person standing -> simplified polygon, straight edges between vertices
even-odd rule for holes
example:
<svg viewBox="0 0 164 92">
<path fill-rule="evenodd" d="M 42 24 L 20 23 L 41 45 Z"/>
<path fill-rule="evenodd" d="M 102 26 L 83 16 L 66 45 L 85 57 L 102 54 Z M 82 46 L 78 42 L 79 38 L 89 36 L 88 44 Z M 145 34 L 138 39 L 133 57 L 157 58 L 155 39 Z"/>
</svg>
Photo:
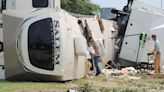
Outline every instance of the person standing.
<svg viewBox="0 0 164 92">
<path fill-rule="evenodd" d="M 154 34 L 151 36 L 153 41 L 155 42 L 154 49 L 152 52 L 154 55 L 154 63 L 155 73 L 160 73 L 160 56 L 161 54 L 160 49 L 160 45 L 159 47 L 160 43 L 159 40 L 158 40 L 156 35 Z"/>
<path fill-rule="evenodd" d="M 89 39 L 89 42 L 93 48 L 95 52 L 94 56 L 93 54 L 94 60 L 94 62 L 96 70 L 96 76 L 97 76 L 102 73 L 101 72 L 99 65 L 100 57 L 100 47 L 98 43 L 99 42 L 97 42 L 91 37 L 89 37 L 88 41 Z"/>
</svg>

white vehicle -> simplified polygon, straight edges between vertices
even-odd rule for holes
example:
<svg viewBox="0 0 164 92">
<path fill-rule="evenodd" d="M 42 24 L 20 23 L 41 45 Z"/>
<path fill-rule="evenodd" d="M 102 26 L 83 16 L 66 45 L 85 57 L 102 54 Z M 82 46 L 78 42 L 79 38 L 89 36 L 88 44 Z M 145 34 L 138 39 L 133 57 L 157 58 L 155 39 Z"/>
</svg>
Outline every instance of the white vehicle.
<svg viewBox="0 0 164 92">
<path fill-rule="evenodd" d="M 5 10 L 11 10 L 24 9 L 28 9 L 26 10 L 33 9 L 48 8 L 60 8 L 60 0 L 0 0 L 0 13 L 1 11 L 0 16 L 0 79 L 5 79 L 4 68 L 4 59 L 3 44 L 3 26 L 2 15 L 2 11 Z"/>
<path fill-rule="evenodd" d="M 119 27 L 120 27 L 118 35 L 118 38 L 121 39 L 119 43 L 121 43 L 122 44 L 117 47 L 120 47 L 120 51 L 118 52 L 118 56 L 116 56 L 117 63 L 118 63 L 122 66 L 136 66 L 136 63 L 141 62 L 148 62 L 147 59 L 147 53 L 150 53 L 153 49 L 154 45 L 150 38 L 152 34 L 156 34 L 160 42 L 161 52 L 162 53 L 161 58 L 161 65 L 164 64 L 164 57 L 163 52 L 164 54 L 164 47 L 163 49 L 164 43 L 163 38 L 164 28 L 163 23 L 164 25 L 163 19 L 164 21 L 164 11 L 161 9 L 148 5 L 136 0 L 129 0 L 129 4 L 124 8 L 124 11 L 117 12 L 118 15 L 122 15 L 120 16 L 121 17 L 117 17 L 117 22 Z M 145 39 L 146 42 L 141 44 L 139 40 L 140 40 L 140 37 L 139 37 L 142 32 L 144 32 L 148 35 L 147 36 Z M 119 21 L 119 18 L 120 18 L 121 21 Z M 115 12 L 116 14 L 116 11 L 112 11 Z"/>
<path fill-rule="evenodd" d="M 3 17 L 4 23 L 3 21 L 4 27 L 4 41 L 5 73 L 7 80 L 23 80 L 46 81 L 64 81 L 68 80 L 77 79 L 84 77 L 85 65 L 85 61 L 86 43 L 86 39 L 82 36 L 81 31 L 77 22 L 77 18 L 70 15 L 66 12 L 60 9 L 41 9 L 37 11 L 19 10 L 12 10 L 4 11 Z M 71 19 L 71 24 L 70 22 Z"/>
</svg>

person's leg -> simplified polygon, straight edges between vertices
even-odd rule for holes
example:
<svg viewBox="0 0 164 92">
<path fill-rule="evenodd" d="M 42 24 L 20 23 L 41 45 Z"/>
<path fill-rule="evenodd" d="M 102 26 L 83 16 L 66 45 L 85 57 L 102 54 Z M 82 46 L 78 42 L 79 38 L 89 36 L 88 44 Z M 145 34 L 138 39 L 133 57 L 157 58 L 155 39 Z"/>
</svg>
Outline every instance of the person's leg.
<svg viewBox="0 0 164 92">
<path fill-rule="evenodd" d="M 101 72 L 101 71 L 98 64 L 99 62 L 100 56 L 94 56 L 94 61 L 96 69 L 96 75 L 100 74 Z"/>
<path fill-rule="evenodd" d="M 155 55 L 154 58 L 154 68 L 156 74 L 158 72 L 157 65 L 157 55 Z"/>
<path fill-rule="evenodd" d="M 158 66 L 157 70 L 158 68 L 158 73 L 160 73 L 160 55 L 157 55 L 157 68 Z"/>
</svg>

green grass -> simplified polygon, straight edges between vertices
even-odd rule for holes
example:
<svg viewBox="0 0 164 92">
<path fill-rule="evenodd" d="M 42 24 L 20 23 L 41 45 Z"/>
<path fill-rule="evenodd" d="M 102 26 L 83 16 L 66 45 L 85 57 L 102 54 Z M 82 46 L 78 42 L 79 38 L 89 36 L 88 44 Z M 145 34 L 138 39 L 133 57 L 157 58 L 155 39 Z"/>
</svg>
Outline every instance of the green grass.
<svg viewBox="0 0 164 92">
<path fill-rule="evenodd" d="M 13 82 L 2 80 L 0 80 L 0 92 L 65 92 L 69 89 L 74 89 L 81 90 L 84 92 L 164 92 L 164 75 L 149 75 L 144 74 L 138 76 L 142 78 L 139 80 L 131 80 L 127 78 L 128 77 L 122 78 L 110 77 L 108 80 L 104 77 L 100 77 L 86 78 L 77 80 L 69 81 L 64 83 L 52 82 Z"/>
<path fill-rule="evenodd" d="M 4 81 L 0 81 L 0 92 L 13 92 L 17 91 L 20 92 L 18 91 L 23 92 L 23 91 L 27 92 L 25 91 L 29 92 L 33 91 L 35 92 L 39 92 L 40 90 L 47 91 L 62 89 L 63 90 L 67 90 L 68 86 L 67 83 L 63 84 L 64 83 L 54 83 L 56 82 L 52 83 L 54 82 L 49 83 L 47 82 L 48 83 L 36 82 L 38 83 L 32 82 L 14 82 Z"/>
</svg>

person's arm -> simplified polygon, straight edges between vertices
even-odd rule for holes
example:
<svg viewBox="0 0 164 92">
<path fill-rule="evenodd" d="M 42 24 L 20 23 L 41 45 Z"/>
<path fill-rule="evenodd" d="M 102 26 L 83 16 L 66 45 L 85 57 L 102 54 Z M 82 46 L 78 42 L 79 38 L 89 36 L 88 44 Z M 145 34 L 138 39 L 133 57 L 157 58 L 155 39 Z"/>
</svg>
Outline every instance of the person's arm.
<svg viewBox="0 0 164 92">
<path fill-rule="evenodd" d="M 156 48 L 155 46 L 152 52 L 152 54 L 155 54 L 156 52 Z"/>
</svg>

